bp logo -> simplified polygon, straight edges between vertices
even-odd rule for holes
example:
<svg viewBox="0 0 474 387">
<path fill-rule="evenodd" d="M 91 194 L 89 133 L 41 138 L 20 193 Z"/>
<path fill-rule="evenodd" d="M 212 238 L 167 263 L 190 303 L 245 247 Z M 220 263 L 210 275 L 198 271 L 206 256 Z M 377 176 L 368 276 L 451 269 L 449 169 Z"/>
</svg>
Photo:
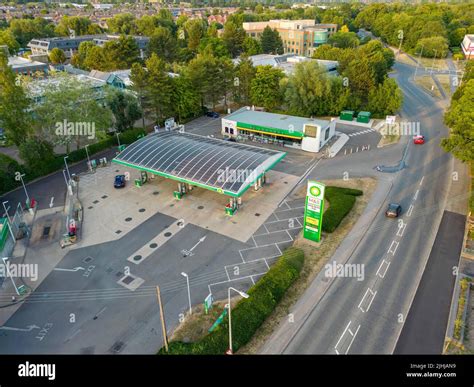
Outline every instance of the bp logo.
<svg viewBox="0 0 474 387">
<path fill-rule="evenodd" d="M 320 188 L 316 186 L 312 186 L 310 189 L 310 192 L 312 196 L 316 196 L 316 197 L 320 195 L 321 193 L 321 192 Z"/>
</svg>

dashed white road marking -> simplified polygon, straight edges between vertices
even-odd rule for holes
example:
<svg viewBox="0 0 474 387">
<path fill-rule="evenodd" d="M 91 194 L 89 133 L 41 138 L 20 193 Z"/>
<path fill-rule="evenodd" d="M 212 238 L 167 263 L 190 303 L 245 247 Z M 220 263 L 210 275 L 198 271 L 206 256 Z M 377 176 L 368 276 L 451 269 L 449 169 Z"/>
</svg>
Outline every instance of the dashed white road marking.
<svg viewBox="0 0 474 387">
<path fill-rule="evenodd" d="M 419 192 L 419 188 L 415 193 L 415 194 L 413 198 L 413 200 L 416 200 L 418 196 Z"/>
<path fill-rule="evenodd" d="M 425 176 L 423 176 L 420 181 L 419 185 L 421 186 L 424 180 Z"/>
<path fill-rule="evenodd" d="M 389 262 L 384 259 L 381 263 L 376 273 L 376 275 L 380 277 L 380 278 L 384 278 L 385 275 L 388 270 L 389 266 L 390 266 L 390 262 Z"/>
<path fill-rule="evenodd" d="M 406 227 L 407 223 L 403 222 L 398 228 L 396 235 L 402 237 Z"/>
<path fill-rule="evenodd" d="M 352 332 L 349 328 L 350 324 L 351 326 L 352 321 L 349 321 L 349 322 L 346 327 L 339 339 L 334 348 L 337 355 L 338 354 L 339 356 L 340 353 L 338 349 L 338 347 L 341 341 L 347 332 L 348 333 L 352 336 L 352 338 L 350 342 L 349 345 L 344 353 L 345 354 L 347 354 L 349 351 L 358 332 L 360 328 L 360 324 L 357 328 L 355 332 Z"/>
<path fill-rule="evenodd" d="M 414 208 L 415 207 L 411 204 L 407 212 L 407 216 L 410 217 Z"/>
<path fill-rule="evenodd" d="M 352 339 L 345 353 L 346 354 L 348 353 L 353 343 L 358 332 L 360 328 L 360 325 L 359 325 L 356 330 L 356 331 L 353 335 Z M 352 335 L 352 332 L 351 333 Z"/>
<path fill-rule="evenodd" d="M 387 252 L 389 254 L 395 255 L 397 249 L 399 244 L 399 242 L 393 240 Z"/>
<path fill-rule="evenodd" d="M 377 293 L 377 291 L 373 291 L 369 288 L 368 287 L 358 306 L 359 309 L 364 313 L 368 312 L 373 301 Z M 367 297 L 367 299 L 368 303 L 365 310 L 363 307 L 362 307 Z"/>
</svg>

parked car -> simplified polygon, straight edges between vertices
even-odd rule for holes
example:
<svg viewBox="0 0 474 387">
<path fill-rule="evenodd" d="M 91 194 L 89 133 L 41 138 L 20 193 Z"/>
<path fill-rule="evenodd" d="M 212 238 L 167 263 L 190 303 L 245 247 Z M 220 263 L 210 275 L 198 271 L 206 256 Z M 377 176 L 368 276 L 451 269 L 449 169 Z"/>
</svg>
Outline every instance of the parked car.
<svg viewBox="0 0 474 387">
<path fill-rule="evenodd" d="M 114 188 L 121 188 L 125 187 L 126 183 L 125 175 L 116 175 L 115 177 L 114 184 Z"/>
<path fill-rule="evenodd" d="M 414 136 L 413 139 L 414 144 L 423 144 L 425 143 L 425 139 L 424 136 L 420 135 L 416 135 L 418 136 Z"/>
<path fill-rule="evenodd" d="M 386 217 L 390 217 L 394 218 L 398 217 L 401 213 L 402 209 L 400 204 L 394 203 L 390 203 L 385 213 Z"/>
<path fill-rule="evenodd" d="M 212 111 L 207 111 L 206 114 L 207 117 L 215 118 L 219 118 L 219 113 Z"/>
<path fill-rule="evenodd" d="M 233 142 L 237 142 L 236 138 L 232 137 L 224 137 L 225 142 L 226 141 Z"/>
</svg>

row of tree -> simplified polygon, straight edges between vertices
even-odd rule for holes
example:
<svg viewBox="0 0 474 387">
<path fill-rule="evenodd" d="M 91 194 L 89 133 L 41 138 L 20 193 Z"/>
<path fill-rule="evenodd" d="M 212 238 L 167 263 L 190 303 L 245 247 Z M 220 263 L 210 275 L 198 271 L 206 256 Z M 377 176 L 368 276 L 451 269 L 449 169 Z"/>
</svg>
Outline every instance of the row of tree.
<svg viewBox="0 0 474 387">
<path fill-rule="evenodd" d="M 405 5 L 400 3 L 391 5 L 385 4 L 372 4 L 362 10 L 355 19 L 354 26 L 370 30 L 384 41 L 398 47 L 401 42 L 403 50 L 426 57 L 432 57 L 444 58 L 448 53 L 448 47 L 458 47 L 465 35 L 474 33 L 474 12 L 471 4 L 439 4 Z"/>
<path fill-rule="evenodd" d="M 450 128 L 450 134 L 448 138 L 442 140 L 442 145 L 445 150 L 452 153 L 457 158 L 465 162 L 470 162 L 474 161 L 474 62 L 471 61 L 466 64 L 465 71 L 461 84 L 453 95 L 451 100 L 451 104 L 444 117 L 445 124 Z"/>
</svg>

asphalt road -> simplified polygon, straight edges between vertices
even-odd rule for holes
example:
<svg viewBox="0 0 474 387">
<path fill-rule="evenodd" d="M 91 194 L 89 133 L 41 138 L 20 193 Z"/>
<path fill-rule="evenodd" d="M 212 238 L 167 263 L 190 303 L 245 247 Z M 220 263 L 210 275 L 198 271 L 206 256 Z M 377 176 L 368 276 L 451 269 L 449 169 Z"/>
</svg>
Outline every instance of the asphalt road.
<svg viewBox="0 0 474 387">
<path fill-rule="evenodd" d="M 38 209 L 44 209 L 49 207 L 52 200 L 54 207 L 63 206 L 66 193 L 66 183 L 62 171 L 58 171 L 25 185 L 30 198 L 35 199 L 38 204 Z M 20 201 L 24 205 L 26 199 L 26 195 L 22 186 L 0 197 L 1 202 L 8 201 L 8 206 L 10 206 L 10 214 L 13 214 L 13 211 L 17 206 Z M 78 174 L 87 171 L 87 163 L 85 160 L 68 167 L 71 174 Z M 92 159 L 97 159 L 105 157 L 110 161 L 116 154 L 116 148 L 114 148 L 91 156 Z"/>
<path fill-rule="evenodd" d="M 350 177 L 370 175 L 370 170 L 377 164 L 389 165 L 400 160 L 407 144 L 406 168 L 393 174 L 373 173 L 392 182 L 392 187 L 382 205 L 382 209 L 390 202 L 399 202 L 404 210 L 401 217 L 403 223 L 385 218 L 382 210 L 376 215 L 368 229 L 354 231 L 364 234 L 356 249 L 350 256 L 348 263 L 364 266 L 365 277 L 362 282 L 352 277 L 335 278 L 322 298 L 314 302 L 311 310 L 294 310 L 298 319 L 287 340 L 282 341 L 282 345 L 273 347 L 269 344 L 264 352 L 276 353 L 381 354 L 393 353 L 396 344 L 420 281 L 438 229 L 449 189 L 452 158 L 439 147 L 440 139 L 447 134 L 447 128 L 442 125 L 443 107 L 414 85 L 410 79 L 414 71 L 413 67 L 397 63 L 395 76 L 404 94 L 404 102 L 402 110 L 402 120 L 421 123 L 421 131 L 427 138 L 427 143 L 419 148 L 410 142 L 411 136 L 404 136 L 398 146 L 351 155 L 350 159 L 341 157 L 333 160 L 325 160 L 310 176 L 316 179 L 335 177 L 347 170 Z M 311 299 L 312 294 L 305 294 L 303 298 Z M 441 308 L 439 312 L 441 316 L 447 310 Z M 446 275 L 439 273 L 440 278 L 446 279 Z M 331 162 L 332 168 L 325 168 Z"/>
<path fill-rule="evenodd" d="M 455 279 L 454 269 L 458 264 L 463 239 L 466 217 L 456 213 L 445 211 L 441 223 L 429 260 L 405 324 L 395 350 L 395 354 L 437 354 L 442 353 Z"/>
</svg>

